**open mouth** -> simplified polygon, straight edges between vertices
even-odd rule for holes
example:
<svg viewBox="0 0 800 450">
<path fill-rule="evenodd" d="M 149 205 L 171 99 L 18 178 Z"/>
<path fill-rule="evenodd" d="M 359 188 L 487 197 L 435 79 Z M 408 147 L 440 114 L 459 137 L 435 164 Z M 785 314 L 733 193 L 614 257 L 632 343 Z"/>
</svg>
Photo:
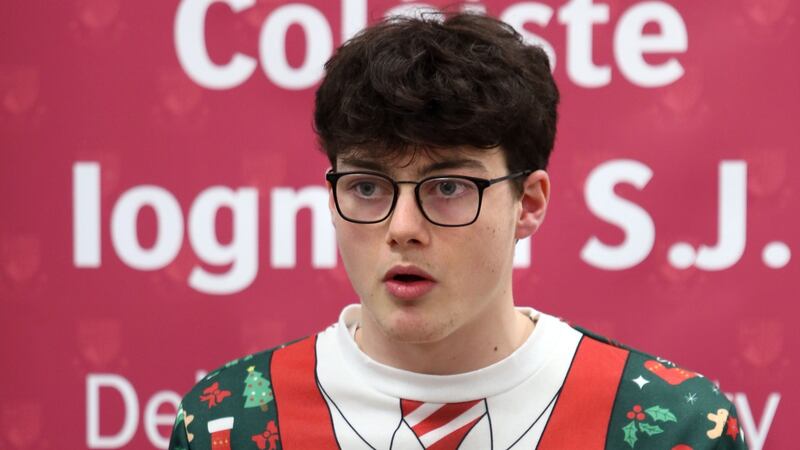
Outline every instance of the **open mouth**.
<svg viewBox="0 0 800 450">
<path fill-rule="evenodd" d="M 421 276 L 412 274 L 398 274 L 390 278 L 398 282 L 411 283 L 421 281 L 430 281 L 430 280 Z"/>
<path fill-rule="evenodd" d="M 435 281 L 433 277 L 421 269 L 415 266 L 405 266 L 399 265 L 390 269 L 384 276 L 383 281 L 393 281 L 405 283 L 410 283 L 423 281 L 427 281 L 431 282 Z"/>
<path fill-rule="evenodd" d="M 424 271 L 414 266 L 396 266 L 387 272 L 384 278 L 384 282 L 389 294 L 398 299 L 409 301 L 419 299 L 432 290 L 436 284 L 436 280 Z"/>
</svg>

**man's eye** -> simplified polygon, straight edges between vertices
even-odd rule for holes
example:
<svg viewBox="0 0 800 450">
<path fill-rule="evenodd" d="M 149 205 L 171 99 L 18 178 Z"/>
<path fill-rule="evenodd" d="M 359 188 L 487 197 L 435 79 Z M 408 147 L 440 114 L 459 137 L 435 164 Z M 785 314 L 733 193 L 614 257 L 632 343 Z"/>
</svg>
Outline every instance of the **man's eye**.
<svg viewBox="0 0 800 450">
<path fill-rule="evenodd" d="M 355 189 L 358 194 L 366 197 L 374 195 L 377 189 L 376 184 L 369 182 L 361 182 L 355 185 Z"/>
<path fill-rule="evenodd" d="M 391 186 L 382 180 L 374 177 L 357 177 L 353 176 L 351 180 L 349 176 L 344 182 L 347 192 L 352 195 L 361 198 L 372 198 L 383 197 L 391 194 L 392 190 Z"/>
<path fill-rule="evenodd" d="M 455 194 L 458 190 L 457 184 L 451 181 L 444 181 L 440 182 L 438 187 L 441 194 L 447 195 L 451 195 Z"/>
<path fill-rule="evenodd" d="M 437 196 L 446 197 L 451 197 L 463 194 L 468 188 L 468 183 L 464 181 L 455 179 L 448 179 L 444 180 L 440 180 L 436 181 L 433 187 L 434 188 L 432 194 Z"/>
</svg>

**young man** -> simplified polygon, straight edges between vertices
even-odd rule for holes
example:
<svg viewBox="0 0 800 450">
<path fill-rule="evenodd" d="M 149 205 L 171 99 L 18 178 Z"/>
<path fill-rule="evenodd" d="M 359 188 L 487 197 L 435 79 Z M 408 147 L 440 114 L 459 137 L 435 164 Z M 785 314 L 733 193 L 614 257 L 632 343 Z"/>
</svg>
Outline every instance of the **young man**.
<svg viewBox="0 0 800 450">
<path fill-rule="evenodd" d="M 326 76 L 317 93 L 315 124 L 322 145 L 333 167 L 327 175 L 331 210 L 341 256 L 361 304 L 345 307 L 338 322 L 317 335 L 229 363 L 208 375 L 183 399 L 170 444 L 171 449 L 576 449 L 677 449 L 746 448 L 733 406 L 712 384 L 698 374 L 610 342 L 529 308 L 515 308 L 512 291 L 512 264 L 515 242 L 536 232 L 544 218 L 551 189 L 545 168 L 555 137 L 558 94 L 545 53 L 524 44 L 520 36 L 502 22 L 475 15 L 389 20 L 373 26 L 342 46 L 326 66 Z"/>
</svg>

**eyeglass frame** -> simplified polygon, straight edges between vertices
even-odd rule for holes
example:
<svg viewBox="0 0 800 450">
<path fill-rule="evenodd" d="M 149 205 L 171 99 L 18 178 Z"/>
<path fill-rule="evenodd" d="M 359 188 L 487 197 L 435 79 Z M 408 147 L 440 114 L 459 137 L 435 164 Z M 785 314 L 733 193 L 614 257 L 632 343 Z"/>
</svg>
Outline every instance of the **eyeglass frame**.
<svg viewBox="0 0 800 450">
<path fill-rule="evenodd" d="M 436 175 L 424 178 L 418 181 L 404 180 L 396 180 L 383 173 L 367 170 L 336 172 L 331 169 L 326 173 L 325 178 L 330 183 L 337 211 L 342 218 L 348 222 L 362 224 L 373 224 L 382 222 L 392 215 L 399 197 L 400 184 L 415 184 L 414 190 L 417 207 L 427 221 L 435 225 L 443 227 L 459 227 L 468 226 L 474 223 L 480 215 L 484 190 L 497 183 L 531 174 L 535 170 L 529 169 L 509 174 L 501 177 L 490 179 L 460 175 Z M 437 179 L 454 179 L 452 178 L 467 180 L 474 183 L 478 189 L 478 206 L 474 218 L 469 222 L 462 224 L 443 224 L 433 221 L 426 213 L 420 198 L 420 186 L 429 181 Z M 378 220 L 370 221 L 361 221 L 352 219 L 343 214 L 339 204 L 337 190 L 338 180 L 345 175 L 361 174 L 377 176 L 389 181 L 393 187 L 393 197 L 391 205 L 386 214 Z"/>
</svg>

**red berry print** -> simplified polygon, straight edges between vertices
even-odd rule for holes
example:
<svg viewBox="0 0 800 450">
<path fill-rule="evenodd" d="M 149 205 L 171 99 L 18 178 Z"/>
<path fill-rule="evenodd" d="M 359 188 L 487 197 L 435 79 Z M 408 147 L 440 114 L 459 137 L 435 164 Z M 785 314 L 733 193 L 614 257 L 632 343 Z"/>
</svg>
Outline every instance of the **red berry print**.
<svg viewBox="0 0 800 450">
<path fill-rule="evenodd" d="M 629 411 L 626 415 L 627 418 L 631 420 L 635 419 L 639 421 L 641 421 L 645 420 L 646 416 L 642 411 L 642 407 L 639 405 L 634 405 L 631 411 Z"/>
</svg>

